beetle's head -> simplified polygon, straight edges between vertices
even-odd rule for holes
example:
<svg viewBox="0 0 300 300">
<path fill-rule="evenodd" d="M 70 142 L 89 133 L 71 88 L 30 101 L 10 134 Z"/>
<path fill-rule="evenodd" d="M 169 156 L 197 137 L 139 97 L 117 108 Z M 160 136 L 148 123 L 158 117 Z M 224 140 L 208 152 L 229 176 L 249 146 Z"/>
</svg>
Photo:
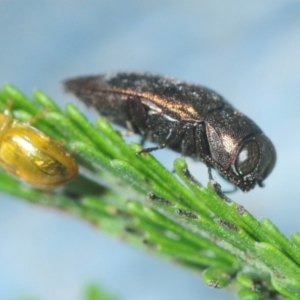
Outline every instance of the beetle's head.
<svg viewBox="0 0 300 300">
<path fill-rule="evenodd" d="M 263 186 L 262 181 L 269 175 L 273 168 L 275 164 L 276 160 L 276 154 L 275 149 L 273 145 L 269 139 L 262 133 L 258 133 L 254 135 L 243 140 L 239 145 L 237 151 L 234 156 L 231 164 L 225 175 L 228 179 L 230 181 L 236 185 L 245 192 L 255 187 L 256 184 Z"/>
<path fill-rule="evenodd" d="M 269 139 L 265 136 L 261 130 L 251 119 L 229 107 L 225 107 L 222 109 L 213 111 L 206 117 L 205 126 L 209 154 L 205 158 L 206 162 L 220 172 L 225 178 L 245 192 L 255 187 L 256 184 L 262 187 L 262 182 L 271 173 L 276 161 L 276 154 L 274 146 Z"/>
</svg>

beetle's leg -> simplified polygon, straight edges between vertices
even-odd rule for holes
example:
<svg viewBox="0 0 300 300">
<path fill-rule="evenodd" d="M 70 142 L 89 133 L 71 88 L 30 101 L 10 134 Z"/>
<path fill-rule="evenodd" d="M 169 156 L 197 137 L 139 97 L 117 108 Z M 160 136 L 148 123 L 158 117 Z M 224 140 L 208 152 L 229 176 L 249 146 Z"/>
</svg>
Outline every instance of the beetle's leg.
<svg viewBox="0 0 300 300">
<path fill-rule="evenodd" d="M 212 172 L 212 166 L 207 164 L 208 170 L 209 183 L 215 192 L 221 198 L 227 202 L 228 202 L 232 201 L 224 194 L 234 193 L 233 192 L 237 191 L 237 186 L 234 185 L 234 188 L 231 190 L 222 191 L 221 186 L 220 184 L 213 179 Z"/>
<path fill-rule="evenodd" d="M 130 136 L 134 135 L 134 132 L 130 130 L 123 130 L 118 132 L 123 136 Z"/>
<path fill-rule="evenodd" d="M 146 128 L 147 112 L 144 106 L 141 101 L 141 98 L 138 96 L 128 96 L 126 103 L 127 103 L 126 107 L 128 118 L 126 119 L 130 120 L 127 125 L 131 131 L 143 134 L 144 129 Z"/>
<path fill-rule="evenodd" d="M 258 181 L 257 182 L 259 186 L 260 187 L 264 187 L 266 185 L 260 180 Z"/>
<path fill-rule="evenodd" d="M 142 137 L 140 143 L 142 146 L 145 144 L 146 138 L 147 137 L 143 136 L 143 132 L 146 126 L 147 115 L 147 111 L 143 105 L 139 96 L 128 96 L 127 100 L 127 105 L 126 107 L 128 116 L 130 121 L 128 122 L 127 127 L 131 130 L 129 131 L 133 133 L 137 132 L 142 134 Z"/>
<path fill-rule="evenodd" d="M 208 168 L 213 166 L 212 165 L 207 159 L 210 155 L 209 146 L 206 135 L 205 128 L 202 122 L 199 125 L 195 126 L 194 131 L 194 141 L 196 150 L 196 155 L 197 159 L 201 160 L 205 162 Z"/>
<path fill-rule="evenodd" d="M 195 129 L 195 140 L 198 157 L 198 159 L 202 159 L 206 164 L 208 168 L 213 168 L 217 170 L 222 174 L 226 173 L 226 172 L 219 163 L 215 161 L 210 152 L 209 145 L 206 135 L 205 129 L 203 125 L 201 123 L 202 127 L 198 126 Z M 208 178 L 211 179 L 211 178 L 212 177 Z"/>
<path fill-rule="evenodd" d="M 144 137 L 142 137 L 140 142 L 141 146 L 145 147 L 144 146 L 146 141 L 146 138 Z"/>
<path fill-rule="evenodd" d="M 180 125 L 176 127 L 170 129 L 167 137 L 166 138 L 163 143 L 158 146 L 154 147 L 146 148 L 140 151 L 139 154 L 143 153 L 147 153 L 161 149 L 162 149 L 166 147 L 180 135 L 182 134 L 182 130 L 180 126 Z"/>
<path fill-rule="evenodd" d="M 212 167 L 210 166 L 208 166 L 208 169 L 209 183 L 217 194 L 224 200 L 226 200 L 228 203 L 229 198 L 224 194 L 230 194 L 236 192 L 238 188 L 230 182 L 233 186 L 233 189 L 229 190 L 225 190 L 225 191 L 221 189 L 221 185 L 213 179 L 212 172 Z M 222 175 L 221 172 L 220 174 Z M 226 179 L 225 177 L 224 179 Z"/>
<path fill-rule="evenodd" d="M 196 139 L 195 132 L 195 127 L 197 127 L 193 124 L 186 124 L 186 130 L 182 135 L 182 139 L 180 143 L 180 148 L 176 150 L 179 151 L 180 151 L 181 154 L 185 156 L 189 156 L 195 159 L 198 159 L 198 155 L 196 146 L 195 137 Z"/>
<path fill-rule="evenodd" d="M 30 126 L 37 121 L 44 118 L 45 116 L 51 109 L 50 107 L 47 107 L 45 108 L 40 112 L 33 116 L 32 116 L 25 122 L 24 123 Z"/>
<path fill-rule="evenodd" d="M 221 189 L 221 186 L 213 179 L 212 172 L 212 168 L 216 166 L 215 162 L 211 156 L 209 149 L 209 145 L 206 137 L 205 128 L 203 124 L 199 124 L 199 126 L 196 126 L 194 132 L 194 139 L 195 141 L 197 154 L 199 159 L 203 159 L 207 166 L 208 170 L 209 185 L 212 187 L 216 194 L 218 194 L 223 200 L 228 201 L 230 200 L 224 195 L 224 194 Z"/>
</svg>

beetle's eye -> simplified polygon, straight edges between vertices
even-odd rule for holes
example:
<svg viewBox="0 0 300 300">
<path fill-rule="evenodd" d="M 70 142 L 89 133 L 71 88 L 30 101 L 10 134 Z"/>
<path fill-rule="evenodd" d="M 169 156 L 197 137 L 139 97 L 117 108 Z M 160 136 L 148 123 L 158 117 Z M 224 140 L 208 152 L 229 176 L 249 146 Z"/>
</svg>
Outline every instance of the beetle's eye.
<svg viewBox="0 0 300 300">
<path fill-rule="evenodd" d="M 240 175 L 246 175 L 252 172 L 256 167 L 258 163 L 259 159 L 259 147 L 257 143 L 257 142 L 252 140 L 245 144 L 241 149 L 239 153 L 235 163 L 236 169 Z"/>
</svg>

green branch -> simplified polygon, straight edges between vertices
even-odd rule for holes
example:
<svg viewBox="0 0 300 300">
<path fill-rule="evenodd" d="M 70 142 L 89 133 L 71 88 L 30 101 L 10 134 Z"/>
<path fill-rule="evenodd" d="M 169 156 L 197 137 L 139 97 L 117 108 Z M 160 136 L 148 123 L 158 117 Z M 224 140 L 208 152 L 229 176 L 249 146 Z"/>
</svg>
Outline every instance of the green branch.
<svg viewBox="0 0 300 300">
<path fill-rule="evenodd" d="M 241 299 L 300 299 L 300 234 L 294 233 L 290 241 L 267 219 L 258 221 L 243 207 L 224 196 L 216 183 L 210 182 L 208 188 L 201 186 L 189 173 L 185 160 L 181 158 L 174 160 L 175 175 L 169 172 L 150 154 L 136 155 L 142 148 L 137 144 L 127 144 L 105 119 L 99 118 L 94 127 L 71 103 L 66 106 L 66 111 L 62 112 L 52 100 L 40 91 L 35 91 L 32 101 L 11 85 L 6 85 L 0 92 L 0 108 L 2 112 L 7 106 L 7 102 L 11 100 L 13 117 L 23 122 L 46 110 L 43 117 L 34 119 L 32 124 L 53 138 L 65 141 L 65 145 L 72 153 L 81 166 L 81 175 L 62 189 L 55 190 L 50 193 L 35 189 L 26 185 L 2 171 L 0 175 L 0 191 L 18 196 L 22 199 L 36 204 L 49 206 L 66 211 L 127 242 L 202 274 L 204 280 L 209 286 L 221 288 L 233 283 Z"/>
</svg>

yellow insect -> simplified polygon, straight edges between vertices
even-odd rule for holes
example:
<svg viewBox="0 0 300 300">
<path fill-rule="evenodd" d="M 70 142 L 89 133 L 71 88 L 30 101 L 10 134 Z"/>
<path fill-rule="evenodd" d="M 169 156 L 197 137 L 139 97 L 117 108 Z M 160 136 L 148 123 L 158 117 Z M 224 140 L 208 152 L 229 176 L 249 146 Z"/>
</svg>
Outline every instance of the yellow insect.
<svg viewBox="0 0 300 300">
<path fill-rule="evenodd" d="M 70 180 L 78 175 L 78 165 L 71 155 L 62 147 L 61 143 L 52 139 L 33 127 L 29 124 L 20 122 L 14 119 L 5 112 L 0 114 L 0 165 L 3 169 L 12 174 L 35 186 L 42 188 L 54 187 Z"/>
</svg>

